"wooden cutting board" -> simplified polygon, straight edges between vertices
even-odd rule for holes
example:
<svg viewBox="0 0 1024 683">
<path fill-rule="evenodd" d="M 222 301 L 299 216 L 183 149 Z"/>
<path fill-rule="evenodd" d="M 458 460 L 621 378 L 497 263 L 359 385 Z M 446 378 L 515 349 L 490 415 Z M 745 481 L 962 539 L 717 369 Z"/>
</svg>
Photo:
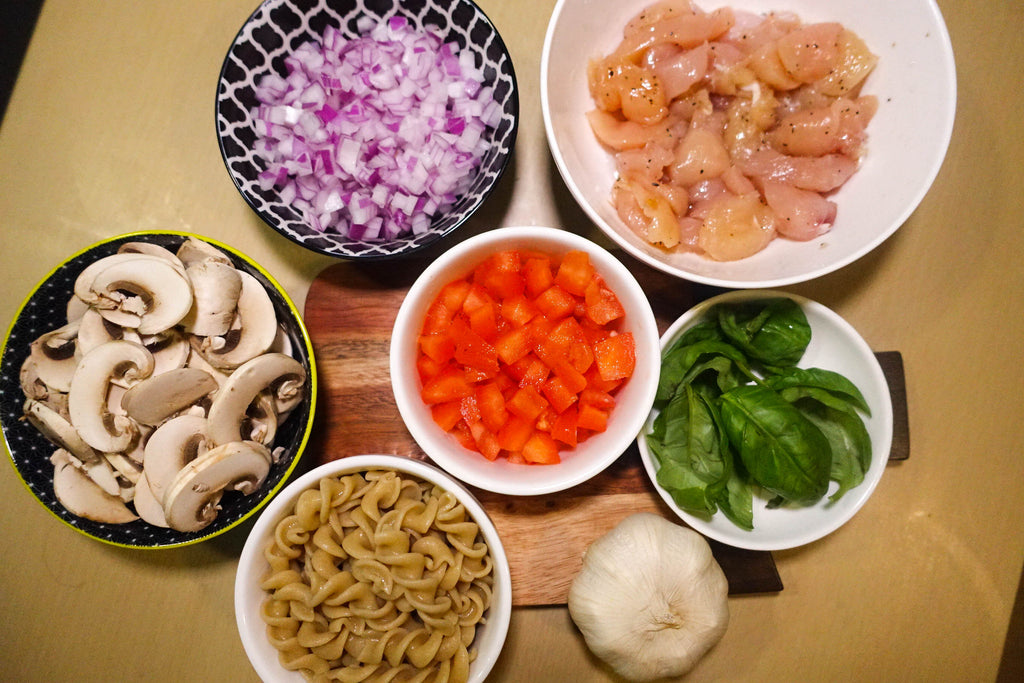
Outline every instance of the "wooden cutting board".
<svg viewBox="0 0 1024 683">
<path fill-rule="evenodd" d="M 427 459 L 404 426 L 393 398 L 389 372 L 389 341 L 396 314 L 408 288 L 428 264 L 427 259 L 365 264 L 346 262 L 330 265 L 315 278 L 307 295 L 304 318 L 312 340 L 318 369 L 319 389 L 316 420 L 307 458 L 315 464 L 356 454 L 381 453 Z M 587 482 L 561 493 L 532 497 L 507 496 L 474 489 L 498 529 L 510 561 L 513 584 L 513 603 L 518 606 L 565 604 L 572 579 L 580 569 L 583 553 L 590 543 L 633 512 L 648 511 L 678 520 L 662 501 L 644 471 L 635 443 L 608 470 Z M 771 553 L 739 549 L 712 542 L 712 548 L 728 579 L 731 594 L 778 592 L 783 587 Z M 710 294 L 641 264 L 622 258 L 647 291 L 662 331 L 685 310 Z"/>
</svg>

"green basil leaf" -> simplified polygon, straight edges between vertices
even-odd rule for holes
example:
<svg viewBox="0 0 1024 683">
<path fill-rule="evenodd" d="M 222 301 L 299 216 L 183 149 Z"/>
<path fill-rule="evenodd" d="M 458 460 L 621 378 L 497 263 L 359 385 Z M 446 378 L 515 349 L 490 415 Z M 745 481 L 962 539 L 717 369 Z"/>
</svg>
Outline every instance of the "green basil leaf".
<svg viewBox="0 0 1024 683">
<path fill-rule="evenodd" d="M 751 358 L 771 367 L 784 367 L 796 365 L 802 357 L 811 339 L 811 327 L 802 308 L 792 299 L 782 297 L 757 301 L 716 305 L 715 312 L 720 327 L 725 337 Z"/>
<path fill-rule="evenodd" d="M 657 471 L 656 478 L 658 485 L 668 491 L 676 505 L 686 512 L 705 519 L 710 519 L 717 510 L 716 504 L 707 497 L 707 484 L 683 464 L 668 459 Z"/>
<path fill-rule="evenodd" d="M 863 395 L 856 385 L 840 373 L 819 368 L 787 368 L 765 379 L 764 383 L 782 394 L 784 398 L 792 402 L 806 396 L 818 398 L 821 402 L 843 411 L 843 406 L 823 395 L 823 392 L 870 415 L 870 409 Z"/>
<path fill-rule="evenodd" d="M 655 405 L 662 405 L 676 394 L 682 386 L 692 379 L 691 370 L 702 360 L 706 361 L 710 357 L 721 356 L 730 360 L 741 374 L 753 378 L 746 357 L 732 345 L 716 340 L 704 340 L 677 348 L 663 357 L 658 389 L 656 394 Z"/>
<path fill-rule="evenodd" d="M 795 407 L 769 388 L 757 384 L 738 387 L 722 395 L 719 411 L 724 429 L 730 444 L 736 451 L 753 480 L 770 492 L 798 505 L 810 505 L 820 500 L 827 493 L 832 457 L 830 443 L 817 427 Z"/>
<path fill-rule="evenodd" d="M 821 403 L 806 400 L 798 402 L 797 406 L 811 422 L 813 422 L 830 442 L 832 453 L 832 465 L 830 471 L 830 478 L 839 484 L 839 489 L 828 498 L 833 502 L 839 500 L 846 492 L 862 483 L 872 461 L 872 448 L 870 436 L 860 416 L 843 410 L 837 410 Z"/>
<path fill-rule="evenodd" d="M 719 430 L 706 400 L 690 387 L 686 385 L 654 420 L 661 423 L 656 425 L 654 433 L 661 442 L 656 445 L 662 463 L 671 460 L 683 465 L 706 483 L 713 483 L 723 479 L 726 472 L 720 448 Z"/>
</svg>

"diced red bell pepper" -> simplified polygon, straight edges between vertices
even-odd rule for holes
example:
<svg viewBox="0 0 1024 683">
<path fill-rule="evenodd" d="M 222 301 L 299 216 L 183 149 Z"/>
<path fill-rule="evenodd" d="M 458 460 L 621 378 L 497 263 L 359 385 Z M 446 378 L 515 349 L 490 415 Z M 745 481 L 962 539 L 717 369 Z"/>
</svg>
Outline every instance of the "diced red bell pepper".
<svg viewBox="0 0 1024 683">
<path fill-rule="evenodd" d="M 552 425 L 550 433 L 552 438 L 570 447 L 574 447 L 578 444 L 577 435 L 577 407 L 574 405 L 561 412 L 557 417 Z"/>
<path fill-rule="evenodd" d="M 518 327 L 524 326 L 537 315 L 539 311 L 532 301 L 525 296 L 521 294 L 504 300 L 500 303 L 500 313 L 503 318 Z"/>
<path fill-rule="evenodd" d="M 558 375 L 548 378 L 542 385 L 541 388 L 542 393 L 557 413 L 561 413 L 577 401 L 577 394 L 569 390 L 565 383 Z"/>
<path fill-rule="evenodd" d="M 433 420 L 445 431 L 451 431 L 462 418 L 461 407 L 461 399 L 440 403 L 431 406 L 431 412 Z"/>
<path fill-rule="evenodd" d="M 507 404 L 507 410 L 533 423 L 548 405 L 548 402 L 534 386 L 530 385 L 526 385 L 519 388 L 513 395 Z"/>
<path fill-rule="evenodd" d="M 467 381 L 464 373 L 457 368 L 449 367 L 425 383 L 421 391 L 421 396 L 425 403 L 429 405 L 445 402 L 459 400 L 473 393 L 473 386 Z"/>
<path fill-rule="evenodd" d="M 455 344 L 450 337 L 441 333 L 426 335 L 419 336 L 419 346 L 423 353 L 438 363 L 444 363 L 451 359 L 454 353 Z"/>
<path fill-rule="evenodd" d="M 524 326 L 507 330 L 495 340 L 495 349 L 499 359 L 506 365 L 514 364 L 528 354 L 532 348 L 532 337 L 529 330 Z"/>
<path fill-rule="evenodd" d="M 595 345 L 595 357 L 597 368 L 602 379 L 607 380 L 625 379 L 631 376 L 635 367 L 635 343 L 631 333 L 628 332 L 611 336 Z"/>
<path fill-rule="evenodd" d="M 570 293 L 580 297 L 584 296 L 587 286 L 593 279 L 595 275 L 595 271 L 586 252 L 578 250 L 568 252 L 564 255 L 557 269 L 554 282 Z"/>
<path fill-rule="evenodd" d="M 422 354 L 417 357 L 416 366 L 421 383 L 425 383 L 431 379 L 437 376 L 450 367 L 449 363 L 440 363 L 434 360 L 425 354 Z"/>
<path fill-rule="evenodd" d="M 477 450 L 486 458 L 492 461 L 496 459 L 500 453 L 501 449 L 496 435 L 487 429 L 481 421 L 467 422 L 467 424 Z"/>
<path fill-rule="evenodd" d="M 460 319 L 455 319 L 452 324 L 450 330 L 455 346 L 453 357 L 456 362 L 479 372 L 485 377 L 492 377 L 499 372 L 499 367 L 497 354 L 493 346 Z"/>
<path fill-rule="evenodd" d="M 481 421 L 487 429 L 493 432 L 498 432 L 508 420 L 509 416 L 505 403 L 504 395 L 496 382 L 486 382 L 476 387 L 475 398 Z"/>
<path fill-rule="evenodd" d="M 578 411 L 577 426 L 582 429 L 597 433 L 603 432 L 607 429 L 608 414 L 609 413 L 591 404 L 580 404 Z"/>
<path fill-rule="evenodd" d="M 521 273 L 521 263 L 519 251 L 514 250 L 506 250 L 493 255 L 486 260 L 474 270 L 473 279 L 500 300 L 522 294 L 525 289 L 525 281 Z"/>
<path fill-rule="evenodd" d="M 588 382 L 588 386 L 580 392 L 579 399 L 580 404 L 585 404 L 592 405 L 606 411 L 613 409 L 616 403 L 614 396 L 609 393 L 590 386 Z"/>
<path fill-rule="evenodd" d="M 510 414 L 508 419 L 504 426 L 498 430 L 497 435 L 499 446 L 503 449 L 510 452 L 520 452 L 530 437 L 534 432 L 534 426 L 533 422 L 514 414 Z"/>
<path fill-rule="evenodd" d="M 525 282 L 525 290 L 528 295 L 535 298 L 551 286 L 554 282 L 554 276 L 552 270 L 550 259 L 544 256 L 533 256 L 525 259 L 523 263 L 523 274 Z"/>
<path fill-rule="evenodd" d="M 585 293 L 585 304 L 586 316 L 591 320 L 599 325 L 605 325 L 624 316 L 625 312 L 618 298 L 611 290 L 607 288 L 598 276 L 587 285 Z"/>
<path fill-rule="evenodd" d="M 539 311 L 550 320 L 557 321 L 573 313 L 576 306 L 576 301 L 570 293 L 555 283 L 535 298 L 535 303 Z"/>
<path fill-rule="evenodd" d="M 522 455 L 527 462 L 537 464 L 554 464 L 560 462 L 560 458 L 557 444 L 551 436 L 543 432 L 537 432 L 532 435 L 522 449 Z"/>
<path fill-rule="evenodd" d="M 492 342 L 497 338 L 499 326 L 498 313 L 498 306 L 492 303 L 479 307 L 467 314 L 470 328 L 483 339 L 488 342 Z"/>
</svg>

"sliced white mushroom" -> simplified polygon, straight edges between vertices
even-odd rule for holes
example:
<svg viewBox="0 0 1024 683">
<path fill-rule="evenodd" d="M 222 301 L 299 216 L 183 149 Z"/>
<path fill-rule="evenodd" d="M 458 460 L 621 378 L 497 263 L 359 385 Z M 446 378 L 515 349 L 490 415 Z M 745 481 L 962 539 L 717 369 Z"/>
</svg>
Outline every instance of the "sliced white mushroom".
<svg viewBox="0 0 1024 683">
<path fill-rule="evenodd" d="M 227 334 L 220 336 L 200 338 L 194 338 L 193 346 L 197 348 L 213 366 L 224 369 L 235 368 L 267 351 L 273 343 L 277 333 L 277 320 L 272 301 L 264 287 L 252 276 L 242 271 L 238 271 L 242 284 L 234 321 Z"/>
<path fill-rule="evenodd" d="M 209 450 L 205 432 L 207 422 L 204 417 L 189 415 L 182 415 L 170 419 L 155 430 L 147 443 L 144 464 L 144 470 L 152 493 L 162 504 L 166 492 L 177 474 L 190 462 Z"/>
<path fill-rule="evenodd" d="M 164 500 L 164 510 L 169 527 L 184 532 L 197 531 L 207 526 L 215 519 L 220 508 L 219 504 L 224 490 L 235 490 L 247 496 L 259 489 L 269 472 L 272 460 L 270 452 L 264 445 L 250 441 L 236 441 L 213 448 L 186 465 L 178 474 L 167 491 Z"/>
<path fill-rule="evenodd" d="M 67 392 L 70 387 L 70 382 L 78 362 L 76 355 L 77 339 L 80 322 L 74 321 L 55 330 L 45 333 L 31 343 L 30 350 L 30 359 L 35 363 L 37 377 L 49 387 L 58 391 Z"/>
<path fill-rule="evenodd" d="M 138 515 L 144 522 L 167 529 L 168 525 L 162 504 L 157 500 L 152 491 L 145 473 L 144 473 L 136 483 L 133 500 L 133 504 Z"/>
<path fill-rule="evenodd" d="M 185 272 L 185 266 L 177 256 L 171 251 L 164 247 L 154 243 L 137 241 L 123 243 L 118 249 L 118 253 L 137 254 L 143 254 L 153 256 L 164 259 L 170 263 L 178 270 L 183 273 Z"/>
<path fill-rule="evenodd" d="M 263 390 L 250 405 L 240 428 L 241 435 L 245 438 L 270 446 L 276 437 L 279 421 L 274 399 L 270 392 Z"/>
<path fill-rule="evenodd" d="M 193 306 L 182 322 L 185 331 L 198 336 L 209 337 L 219 337 L 227 334 L 231 328 L 242 287 L 240 272 L 232 264 L 209 259 L 189 265 L 186 272 L 193 286 Z"/>
<path fill-rule="evenodd" d="M 100 298 L 91 288 L 92 283 L 97 275 L 106 268 L 116 263 L 139 258 L 139 254 L 120 254 L 116 253 L 97 260 L 87 265 L 77 277 L 73 289 L 76 297 L 90 307 L 101 304 Z"/>
<path fill-rule="evenodd" d="M 107 453 L 102 455 L 118 473 L 127 486 L 134 486 L 138 480 L 142 473 L 142 464 L 133 458 L 121 453 Z M 130 496 L 126 496 L 126 499 L 130 500 Z"/>
<path fill-rule="evenodd" d="M 268 353 L 248 361 L 233 372 L 214 397 L 208 415 L 208 434 L 212 442 L 218 445 L 243 439 L 241 428 L 251 404 L 265 391 L 270 391 L 277 403 L 285 404 L 300 401 L 303 393 L 302 388 L 306 380 L 305 368 L 296 360 L 283 354 Z"/>
<path fill-rule="evenodd" d="M 217 381 L 202 369 L 182 367 L 146 378 L 127 390 L 122 399 L 121 404 L 128 416 L 141 424 L 150 425 L 157 425 L 218 389 Z"/>
<path fill-rule="evenodd" d="M 149 335 L 140 338 L 140 342 L 149 350 L 154 357 L 154 375 L 185 366 L 191 353 L 191 346 L 186 335 L 177 328 L 172 328 L 156 335 Z"/>
<path fill-rule="evenodd" d="M 177 270 L 173 264 L 161 258 L 142 254 L 119 254 L 124 260 L 114 261 L 101 270 L 87 283 L 84 296 L 76 283 L 76 294 L 98 310 L 103 317 L 123 327 L 136 328 L 141 335 L 159 333 L 179 323 L 192 306 L 192 288 L 186 276 Z"/>
<path fill-rule="evenodd" d="M 26 419 L 45 437 L 56 446 L 67 451 L 83 462 L 92 462 L 98 460 L 100 456 L 79 434 L 72 424 L 56 411 L 41 401 L 33 399 L 27 399 L 23 408 Z"/>
<path fill-rule="evenodd" d="M 206 242 L 195 238 L 189 237 L 180 245 L 176 253 L 180 261 L 187 267 L 195 263 L 207 260 L 212 260 L 227 264 L 232 264 L 230 257 L 221 250 Z"/>
<path fill-rule="evenodd" d="M 187 367 L 195 368 L 203 370 L 212 376 L 217 381 L 218 386 L 222 386 L 229 376 L 229 372 L 212 366 L 205 358 L 204 356 L 195 349 L 190 347 L 190 353 L 185 365 Z"/>
<path fill-rule="evenodd" d="M 69 300 L 66 307 L 66 317 L 68 322 L 72 322 L 76 320 L 80 320 L 86 311 L 90 310 L 90 306 L 76 296 L 72 296 Z"/>
<path fill-rule="evenodd" d="M 282 353 L 288 355 L 293 355 L 293 347 L 291 338 L 283 325 L 279 325 L 274 341 L 267 351 L 273 352 Z"/>
<path fill-rule="evenodd" d="M 153 369 L 153 357 L 145 347 L 135 343 L 121 340 L 109 342 L 98 347 L 83 356 L 72 380 L 68 401 L 70 421 L 84 441 L 94 448 L 105 453 L 121 452 L 129 448 L 138 434 L 138 427 L 131 418 L 111 413 L 107 406 L 110 383 L 116 379 L 129 383 L 148 377 Z"/>
<path fill-rule="evenodd" d="M 121 498 L 104 491 L 80 469 L 72 455 L 63 449 L 59 449 L 50 457 L 54 468 L 53 487 L 57 501 L 73 514 L 98 522 L 119 524 L 133 521 L 139 518 L 125 505 Z"/>
<path fill-rule="evenodd" d="M 27 398 L 43 401 L 47 401 L 53 392 L 39 376 L 38 367 L 34 359 L 29 355 L 22 364 L 19 373 L 19 383 L 22 390 Z"/>
<path fill-rule="evenodd" d="M 78 352 L 80 356 L 85 354 L 100 345 L 111 341 L 124 339 L 124 329 L 102 317 L 98 311 L 90 306 L 80 319 L 80 326 L 78 336 Z"/>
</svg>

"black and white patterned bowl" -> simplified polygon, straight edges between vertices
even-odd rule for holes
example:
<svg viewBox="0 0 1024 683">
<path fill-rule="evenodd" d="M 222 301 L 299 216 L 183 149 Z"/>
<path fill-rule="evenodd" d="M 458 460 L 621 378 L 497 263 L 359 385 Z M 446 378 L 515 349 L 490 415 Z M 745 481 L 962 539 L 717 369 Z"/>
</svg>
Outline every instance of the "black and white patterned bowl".
<svg viewBox="0 0 1024 683">
<path fill-rule="evenodd" d="M 482 204 L 496 186 L 511 157 L 517 133 L 519 104 L 516 79 L 510 54 L 496 28 L 479 7 L 469 0 L 265 0 L 244 24 L 232 44 L 223 63 L 216 97 L 216 125 L 222 156 L 232 181 L 250 207 L 270 226 L 293 241 L 316 252 L 347 259 L 381 259 L 407 255 L 437 241 L 464 223 Z M 348 39 L 359 36 L 356 26 L 361 18 L 383 21 L 395 16 L 404 16 L 414 28 L 433 27 L 447 43 L 453 41 L 472 52 L 503 113 L 495 129 L 488 129 L 489 149 L 469 190 L 445 214 L 438 216 L 424 233 L 386 242 L 358 241 L 314 230 L 296 209 L 282 201 L 276 189 L 262 190 L 256 178 L 265 165 L 253 148 L 258 138 L 252 111 L 257 104 L 255 87 L 259 79 L 270 71 L 285 75 L 284 58 L 301 44 L 320 38 L 327 26 L 338 28 Z"/>
<path fill-rule="evenodd" d="M 185 546 L 212 538 L 238 525 L 261 509 L 284 485 L 298 463 L 312 428 L 316 398 L 316 371 L 312 344 L 299 312 L 279 283 L 259 265 L 232 247 L 203 236 L 177 232 L 163 231 L 126 234 L 99 242 L 73 255 L 50 272 L 29 294 L 11 324 L 0 352 L 0 421 L 4 442 L 14 468 L 31 494 L 60 520 L 81 533 L 111 545 L 146 549 Z M 53 489 L 53 466 L 48 459 L 56 448 L 22 417 L 25 398 L 19 379 L 20 368 L 29 354 L 30 343 L 44 333 L 67 323 L 66 307 L 78 275 L 90 262 L 115 253 L 124 242 L 149 242 L 175 250 L 188 236 L 203 240 L 229 254 L 236 267 L 256 278 L 269 293 L 279 321 L 283 321 L 293 353 L 307 371 L 304 401 L 280 427 L 274 445 L 284 447 L 284 454 L 272 467 L 260 491 L 249 496 L 227 493 L 221 500 L 222 508 L 214 522 L 198 532 L 182 532 L 154 526 L 139 520 L 126 524 L 99 523 L 71 514 L 56 500 Z"/>
</svg>

